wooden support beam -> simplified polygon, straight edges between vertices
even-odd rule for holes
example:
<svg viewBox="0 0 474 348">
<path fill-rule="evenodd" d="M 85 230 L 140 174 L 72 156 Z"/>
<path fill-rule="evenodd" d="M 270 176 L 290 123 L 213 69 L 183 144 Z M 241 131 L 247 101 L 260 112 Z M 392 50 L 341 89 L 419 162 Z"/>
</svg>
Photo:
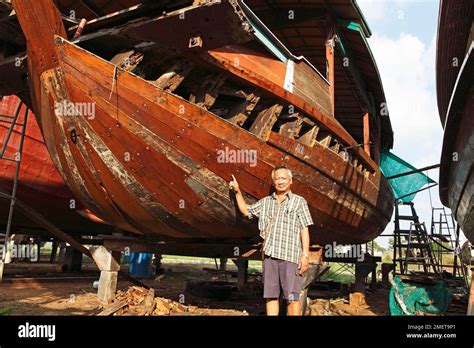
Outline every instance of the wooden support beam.
<svg viewBox="0 0 474 348">
<path fill-rule="evenodd" d="M 100 278 L 99 277 L 98 297 L 101 302 L 110 303 L 114 299 L 117 287 L 118 277 L 118 271 L 101 271 Z"/>
<path fill-rule="evenodd" d="M 276 104 L 260 112 L 251 127 L 249 131 L 256 135 L 260 138 L 266 141 L 269 137 L 270 133 L 282 110 L 284 106 Z"/>
<path fill-rule="evenodd" d="M 364 139 L 364 149 L 366 153 L 370 156 L 371 155 L 370 150 L 370 117 L 369 113 L 365 113 L 363 117 L 363 121 Z"/>
<path fill-rule="evenodd" d="M 355 262 L 355 275 L 354 292 L 350 294 L 350 305 L 366 305 L 365 298 L 365 282 L 368 275 L 376 268 L 377 264 L 376 262 Z"/>
<path fill-rule="evenodd" d="M 95 262 L 98 257 L 96 253 L 96 259 L 94 258 L 90 250 L 81 244 L 71 236 L 62 231 L 50 222 L 41 214 L 21 201 L 16 199 L 15 205 L 17 210 L 25 217 L 37 224 L 59 240 L 69 243 L 72 247 L 79 251 L 83 254 L 93 259 Z M 113 260 L 120 260 L 120 251 L 112 251 L 110 262 L 108 262 L 105 255 L 105 260 L 100 266 L 96 263 L 99 269 L 101 267 L 108 273 L 107 269 L 114 271 L 113 270 L 117 269 L 116 274 L 112 274 L 104 275 L 104 279 L 107 278 L 107 282 L 112 281 L 116 281 L 119 272 L 116 266 L 113 266 Z M 148 286 L 125 273 L 121 272 L 119 273 L 128 280 L 139 285 L 147 288 Z M 0 199 L 12 200 L 10 195 L 0 190 Z M 111 288 L 103 293 L 107 293 L 113 289 Z M 0 269 L 0 282 L 2 274 L 3 274 Z M 101 251 L 104 256 L 104 250 L 101 250 Z M 0 268 L 4 266 L 0 264 Z"/>
<path fill-rule="evenodd" d="M 248 260 L 246 259 L 233 259 L 233 261 L 237 267 L 238 268 L 237 275 L 237 279 L 238 289 L 242 289 L 244 288 L 246 283 L 247 283 L 248 271 Z"/>
<path fill-rule="evenodd" d="M 247 95 L 245 100 L 237 105 L 233 108 L 229 110 L 226 117 L 228 121 L 234 124 L 241 126 L 243 125 L 259 101 L 261 96 L 252 93 Z"/>
<path fill-rule="evenodd" d="M 219 94 L 219 90 L 225 81 L 227 77 L 223 74 L 214 74 L 207 77 L 201 84 L 195 92 L 190 95 L 190 101 L 208 110 L 212 107 L 216 100 Z"/>
<path fill-rule="evenodd" d="M 328 37 L 325 45 L 326 47 L 326 53 L 327 75 L 327 80 L 329 81 L 330 87 L 331 107 L 331 111 L 332 115 L 335 115 L 335 81 L 334 64 L 334 60 L 335 36 L 332 31 Z"/>
<path fill-rule="evenodd" d="M 79 272 L 81 271 L 82 261 L 82 253 L 71 246 L 67 246 L 65 254 L 64 261 L 61 268 L 63 272 Z"/>
<path fill-rule="evenodd" d="M 154 83 L 157 86 L 167 91 L 172 92 L 178 88 L 179 86 L 191 71 L 195 65 L 191 60 L 180 60 L 175 64 L 165 73 L 158 78 Z"/>
<path fill-rule="evenodd" d="M 471 277 L 470 296 L 469 295 L 468 306 L 467 315 L 470 316 L 474 316 L 474 277 Z M 471 272 L 471 274 L 474 274 L 474 267 L 472 267 Z"/>
<path fill-rule="evenodd" d="M 91 246 L 90 250 L 92 257 L 98 268 L 102 271 L 120 271 L 120 259 L 121 253 L 117 251 L 113 251 L 111 252 L 103 246 Z"/>
<path fill-rule="evenodd" d="M 313 126 L 312 128 L 298 139 L 298 143 L 299 142 L 305 145 L 312 147 L 314 146 L 317 140 L 316 139 L 317 135 L 319 131 L 319 127 L 317 126 Z"/>
<path fill-rule="evenodd" d="M 70 244 L 71 246 L 80 251 L 91 258 L 91 254 L 89 250 L 72 237 L 61 230 L 51 223 L 42 215 L 35 210 L 24 203 L 16 198 L 15 207 L 22 215 L 43 228 L 53 235 L 55 237 Z M 0 199 L 11 200 L 11 196 L 3 192 L 0 192 Z"/>
<path fill-rule="evenodd" d="M 118 279 L 118 273 L 120 269 L 120 263 L 121 251 L 110 251 L 102 246 L 98 247 L 91 247 L 90 249 L 92 257 L 101 272 L 99 280 L 98 295 L 99 300 L 103 302 L 111 302 L 115 296 Z"/>
<path fill-rule="evenodd" d="M 52 242 L 52 248 L 50 258 L 50 263 L 54 263 L 56 258 L 57 253 L 58 243 L 56 239 L 55 238 Z"/>
<path fill-rule="evenodd" d="M 377 165 L 381 164 L 380 163 L 380 123 L 378 119 L 376 119 L 375 122 L 375 128 L 373 131 L 374 154 L 374 160 Z"/>
</svg>

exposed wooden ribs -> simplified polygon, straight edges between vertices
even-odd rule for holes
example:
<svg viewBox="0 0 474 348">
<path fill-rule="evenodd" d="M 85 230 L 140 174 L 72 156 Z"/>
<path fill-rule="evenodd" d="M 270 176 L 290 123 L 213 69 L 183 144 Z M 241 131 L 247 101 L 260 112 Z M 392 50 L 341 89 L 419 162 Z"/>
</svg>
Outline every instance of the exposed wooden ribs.
<svg viewBox="0 0 474 348">
<path fill-rule="evenodd" d="M 277 120 L 283 108 L 283 106 L 279 104 L 276 104 L 260 112 L 257 116 L 255 120 L 249 130 L 249 131 L 253 133 L 260 138 L 266 141 L 268 139 L 273 126 Z"/>
<path fill-rule="evenodd" d="M 299 142 L 303 144 L 308 146 L 313 147 L 316 142 L 316 137 L 319 131 L 319 127 L 315 125 L 311 128 L 311 129 L 299 138 L 298 141 Z"/>
<path fill-rule="evenodd" d="M 227 120 L 232 123 L 241 126 L 243 125 L 259 101 L 261 96 L 251 93 L 247 95 L 245 100 L 235 106 L 234 108 L 230 109 L 227 115 Z"/>
<path fill-rule="evenodd" d="M 363 164 L 361 162 L 360 164 L 358 159 L 354 159 L 352 163 L 353 165 L 356 169 L 358 171 L 362 173 L 363 168 Z"/>
<path fill-rule="evenodd" d="M 204 79 L 204 80 L 194 93 L 191 93 L 190 97 L 190 101 L 200 106 L 209 110 L 215 102 L 219 93 L 219 90 L 225 81 L 227 77 L 223 74 L 213 74 Z"/>
<path fill-rule="evenodd" d="M 111 63 L 126 71 L 132 71 L 140 64 L 144 57 L 142 53 L 134 51 L 135 50 L 132 50 L 128 51 L 119 53 L 116 55 L 111 59 Z"/>
<path fill-rule="evenodd" d="M 330 143 L 331 143 L 332 137 L 331 135 L 328 135 L 320 141 L 320 144 L 325 147 L 329 147 Z"/>
<path fill-rule="evenodd" d="M 330 149 L 335 152 L 337 153 L 339 152 L 340 144 L 337 140 L 334 140 L 334 145 L 330 146 Z"/>
<path fill-rule="evenodd" d="M 246 99 L 248 95 L 242 90 L 236 90 L 225 86 L 221 86 L 223 87 L 219 90 L 219 94 L 233 97 L 238 97 Z"/>
<path fill-rule="evenodd" d="M 301 130 L 303 124 L 303 120 L 298 112 L 294 114 L 290 115 L 287 117 L 288 121 L 281 125 L 279 129 L 279 134 L 281 134 L 291 139 L 295 139 Z"/>
<path fill-rule="evenodd" d="M 158 78 L 154 83 L 157 86 L 167 91 L 172 92 L 178 88 L 182 81 L 183 81 L 193 68 L 195 64 L 191 61 L 182 59 L 175 64 L 165 73 Z"/>
</svg>

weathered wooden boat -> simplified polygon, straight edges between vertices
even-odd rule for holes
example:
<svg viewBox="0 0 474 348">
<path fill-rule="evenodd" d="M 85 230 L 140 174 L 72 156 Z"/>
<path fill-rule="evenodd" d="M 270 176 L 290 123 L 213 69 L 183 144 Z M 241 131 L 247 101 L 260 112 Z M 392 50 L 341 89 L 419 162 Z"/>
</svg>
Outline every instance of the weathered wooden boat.
<svg viewBox="0 0 474 348">
<path fill-rule="evenodd" d="M 244 221 L 238 214 L 227 183 L 233 173 L 237 178 L 249 204 L 271 192 L 271 168 L 283 162 L 294 170 L 293 190 L 307 199 L 316 225 L 310 230 L 313 243 L 366 243 L 381 233 L 391 217 L 393 206 L 392 193 L 378 166 L 380 150 L 391 148 L 393 137 L 380 79 L 365 38 L 370 33 L 353 1 L 292 3 L 274 6 L 262 1 L 214 1 L 146 2 L 89 21 L 78 38 L 71 38 L 80 26 L 65 28 L 61 15 L 69 10 L 48 0 L 34 2 L 15 0 L 13 6 L 27 42 L 27 63 L 31 101 L 53 162 L 72 191 L 88 209 L 104 220 L 147 241 L 214 243 L 238 241 L 251 244 L 258 240 L 256 225 Z M 220 252 L 204 247 L 198 251 L 212 257 Z M 271 8 L 281 14 L 273 20 L 269 13 Z M 257 16 L 268 20 L 269 28 Z M 311 58 L 295 55 L 290 49 Z"/>
<path fill-rule="evenodd" d="M 474 33 L 473 29 L 474 9 L 474 3 L 468 0 L 452 1 L 442 0 L 440 4 L 437 45 L 437 61 L 436 65 L 437 81 L 437 95 L 440 118 L 444 129 L 443 145 L 441 159 L 439 192 L 441 201 L 445 206 L 450 207 L 457 221 L 467 238 L 474 243 L 474 92 L 473 88 L 474 64 L 474 52 L 473 47 Z"/>
<path fill-rule="evenodd" d="M 26 204 L 62 230 L 76 237 L 81 237 L 87 230 L 87 235 L 112 234 L 114 230 L 113 226 L 102 223 L 76 199 L 55 168 L 43 140 L 42 135 L 32 112 L 28 110 L 29 114 L 25 131 L 24 149 L 19 174 L 19 180 L 16 194 L 17 200 Z M 15 126 L 5 149 L 5 159 L 0 159 L 0 192 L 11 196 L 16 169 L 16 162 L 12 161 L 19 156 L 19 147 L 21 135 L 21 127 Z M 10 116 L 19 113 L 18 124 L 23 123 L 26 110 L 25 106 L 20 104 L 20 100 L 14 96 L 5 96 L 0 102 L 0 141 L 0 145 L 2 149 L 10 128 L 9 120 L 2 115 Z M 16 233 L 43 236 L 49 236 L 38 224 L 27 218 L 20 208 L 13 215 L 12 233 Z M 3 232 L 7 223 L 8 213 L 10 206 L 10 200 L 0 197 L 0 222 Z"/>
</svg>

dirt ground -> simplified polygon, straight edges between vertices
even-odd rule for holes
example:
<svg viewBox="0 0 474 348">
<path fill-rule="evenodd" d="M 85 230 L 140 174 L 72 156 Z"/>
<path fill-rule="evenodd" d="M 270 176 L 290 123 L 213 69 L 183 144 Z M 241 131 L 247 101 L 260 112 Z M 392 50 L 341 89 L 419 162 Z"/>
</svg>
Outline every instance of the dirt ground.
<svg viewBox="0 0 474 348">
<path fill-rule="evenodd" d="M 81 273 L 62 273 L 58 264 L 29 264 L 6 264 L 4 283 L 0 283 L 0 313 L 10 315 L 98 315 L 104 308 L 97 298 L 97 291 L 93 286 L 94 281 L 98 280 L 99 274 L 92 265 L 84 265 Z M 262 297 L 261 277 L 250 274 L 246 288 L 237 291 L 236 279 L 228 276 L 228 280 L 233 284 L 231 296 L 228 300 L 211 299 L 195 296 L 186 291 L 187 280 L 207 280 L 212 281 L 225 280 L 222 276 L 218 277 L 202 270 L 204 267 L 213 268 L 206 264 L 177 264 L 164 264 L 165 274 L 160 277 L 153 277 L 140 280 L 155 289 L 155 296 L 179 302 L 187 306 L 196 306 L 200 308 L 212 309 L 214 314 L 226 315 L 226 311 L 219 312 L 219 310 L 232 310 L 241 312 L 245 315 L 264 315 L 265 307 Z M 390 315 L 388 305 L 388 289 L 380 287 L 375 291 L 367 290 L 366 297 L 367 305 L 358 306 L 350 305 L 346 297 L 342 296 L 338 289 L 311 289 L 309 293 L 310 303 L 309 307 L 311 315 L 368 315 L 373 316 Z M 117 289 L 126 291 L 132 284 L 126 281 L 119 281 Z"/>
<path fill-rule="evenodd" d="M 95 315 L 101 312 L 103 307 L 97 297 L 97 290 L 93 286 L 94 281 L 99 280 L 99 272 L 94 270 L 92 266 L 82 266 L 82 273 L 61 273 L 59 265 L 43 264 L 12 264 L 6 266 L 4 282 L 0 284 L 0 313 L 12 315 Z M 225 301 L 203 298 L 191 295 L 185 291 L 187 280 L 218 280 L 216 278 L 201 269 L 210 266 L 197 264 L 189 265 L 176 264 L 172 265 L 165 265 L 166 273 L 156 281 L 157 276 L 150 279 L 139 279 L 144 283 L 155 289 L 155 296 L 164 298 L 179 302 L 185 305 L 214 309 L 230 309 L 245 312 L 251 315 L 264 314 L 264 303 L 259 294 L 254 290 L 252 280 L 243 291 L 233 291 L 230 299 Z M 120 280 L 118 284 L 118 290 L 126 290 L 132 283 Z M 230 281 L 237 281 L 229 277 Z"/>
</svg>

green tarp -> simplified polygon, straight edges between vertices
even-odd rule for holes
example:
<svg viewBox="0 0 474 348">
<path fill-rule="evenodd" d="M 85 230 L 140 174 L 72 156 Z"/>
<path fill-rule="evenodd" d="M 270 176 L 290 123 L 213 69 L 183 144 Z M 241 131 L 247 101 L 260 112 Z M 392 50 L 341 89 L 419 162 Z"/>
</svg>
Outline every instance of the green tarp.
<svg viewBox="0 0 474 348">
<path fill-rule="evenodd" d="M 417 194 L 413 193 L 421 189 L 424 185 L 436 183 L 433 180 L 421 172 L 412 174 L 389 180 L 389 183 L 392 189 L 395 198 L 404 202 L 411 202 Z M 418 169 L 397 156 L 387 151 L 380 154 L 380 168 L 385 177 L 388 177 Z"/>
<path fill-rule="evenodd" d="M 437 315 L 445 313 L 452 299 L 452 294 L 443 281 L 439 281 L 432 285 L 406 281 L 402 281 L 396 276 L 392 281 L 392 285 L 389 296 L 389 302 L 390 312 L 392 316 L 409 316 L 414 315 L 437 314 Z"/>
</svg>

